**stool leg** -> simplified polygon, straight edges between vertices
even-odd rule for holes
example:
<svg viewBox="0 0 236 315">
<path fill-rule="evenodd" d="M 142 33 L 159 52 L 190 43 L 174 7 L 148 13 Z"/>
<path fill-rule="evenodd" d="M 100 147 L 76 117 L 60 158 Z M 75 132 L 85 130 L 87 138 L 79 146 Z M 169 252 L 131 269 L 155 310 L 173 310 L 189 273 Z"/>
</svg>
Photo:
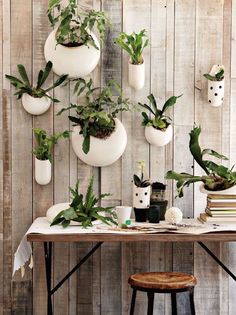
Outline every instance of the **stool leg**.
<svg viewBox="0 0 236 315">
<path fill-rule="evenodd" d="M 154 294 L 153 292 L 149 292 L 147 293 L 148 297 L 148 306 L 147 315 L 153 315 L 153 310 L 154 298 Z"/>
<path fill-rule="evenodd" d="M 176 293 L 171 293 L 171 299 L 172 311 L 172 315 L 177 315 L 177 306 L 176 297 Z"/>
<path fill-rule="evenodd" d="M 195 315 L 195 311 L 194 298 L 194 290 L 192 290 L 194 289 L 190 290 L 189 295 L 190 300 L 191 314 L 194 315 Z"/>
<path fill-rule="evenodd" d="M 134 313 L 135 303 L 136 297 L 136 293 L 137 293 L 136 289 L 133 289 L 132 298 L 131 302 L 130 315 L 133 315 Z"/>
</svg>

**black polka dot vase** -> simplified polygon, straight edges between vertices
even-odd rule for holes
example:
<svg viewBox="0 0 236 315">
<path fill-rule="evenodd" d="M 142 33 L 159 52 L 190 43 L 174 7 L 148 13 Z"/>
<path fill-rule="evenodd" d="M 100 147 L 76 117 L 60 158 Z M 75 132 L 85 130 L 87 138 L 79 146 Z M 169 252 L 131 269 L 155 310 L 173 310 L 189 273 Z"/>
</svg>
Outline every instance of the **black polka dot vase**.
<svg viewBox="0 0 236 315">
<path fill-rule="evenodd" d="M 148 208 L 150 204 L 150 186 L 146 187 L 138 187 L 134 185 L 133 188 L 133 207 L 140 209 L 141 208 Z"/>
<path fill-rule="evenodd" d="M 224 79 L 221 81 L 212 81 L 208 80 L 208 103 L 214 107 L 218 107 L 222 105 L 223 104 L 224 96 Z"/>
</svg>

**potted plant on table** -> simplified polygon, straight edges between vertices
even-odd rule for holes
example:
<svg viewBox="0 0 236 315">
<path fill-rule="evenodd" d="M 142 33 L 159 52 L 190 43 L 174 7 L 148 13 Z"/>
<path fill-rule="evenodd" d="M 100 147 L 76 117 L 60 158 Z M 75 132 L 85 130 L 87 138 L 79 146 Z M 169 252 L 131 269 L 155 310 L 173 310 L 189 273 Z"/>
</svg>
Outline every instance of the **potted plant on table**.
<svg viewBox="0 0 236 315">
<path fill-rule="evenodd" d="M 133 32 L 131 35 L 121 32 L 117 38 L 115 39 L 115 43 L 127 52 L 130 56 L 129 63 L 129 67 L 128 78 L 130 86 L 134 88 L 135 90 L 139 90 L 143 88 L 145 83 L 145 63 L 143 55 L 144 48 L 148 45 L 149 41 L 146 34 L 146 30 L 144 29 L 137 33 Z"/>
<path fill-rule="evenodd" d="M 163 146 L 167 144 L 171 141 L 173 134 L 173 129 L 171 123 L 171 119 L 165 114 L 166 110 L 175 105 L 178 98 L 183 95 L 177 96 L 173 96 L 168 99 L 163 106 L 162 109 L 158 109 L 156 101 L 154 96 L 151 94 L 147 97 L 151 104 L 150 106 L 146 104 L 138 103 L 141 107 L 148 110 L 151 115 L 150 118 L 146 112 L 142 112 L 143 120 L 142 125 L 145 126 L 145 137 L 149 143 L 155 146 Z"/>
<path fill-rule="evenodd" d="M 152 190 L 150 198 L 150 206 L 155 205 L 160 207 L 160 220 L 164 220 L 165 218 L 165 214 L 168 203 L 167 199 L 166 201 L 165 199 L 166 185 L 160 182 L 154 182 L 151 184 Z"/>
<path fill-rule="evenodd" d="M 204 74 L 204 76 L 208 81 L 208 101 L 212 106 L 217 107 L 221 106 L 223 102 L 224 96 L 224 66 L 222 65 L 214 65 L 211 70 L 209 74 Z"/>
<path fill-rule="evenodd" d="M 81 105 L 74 104 L 70 104 L 70 106 L 61 110 L 58 114 L 59 115 L 63 112 L 75 108 L 76 116 L 69 116 L 70 121 L 74 123 L 74 126 L 72 134 L 72 146 L 77 156 L 86 164 L 94 166 L 106 166 L 115 162 L 123 153 L 126 147 L 127 141 L 127 136 L 126 131 L 121 121 L 117 118 L 117 114 L 120 112 L 129 110 L 130 103 L 129 100 L 123 97 L 120 87 L 115 81 L 110 81 L 101 91 L 97 96 L 97 88 L 94 88 L 92 78 L 89 81 L 79 78 L 75 86 L 75 93 L 79 96 L 83 91 L 85 94 L 85 103 Z M 116 91 L 116 96 L 112 95 L 114 90 Z"/>
<path fill-rule="evenodd" d="M 117 225 L 117 217 L 114 211 L 113 207 L 102 207 L 97 205 L 103 198 L 111 194 L 103 194 L 98 197 L 94 194 L 93 189 L 93 176 L 89 183 L 85 197 L 79 191 L 79 182 L 78 180 L 75 189 L 70 188 L 72 196 L 72 202 L 70 203 L 59 204 L 52 207 L 47 211 L 47 218 L 52 222 L 51 225 L 61 224 L 64 228 L 71 224 L 76 225 L 82 225 L 83 229 L 92 226 L 96 220 L 109 225 L 113 224 Z"/>
<path fill-rule="evenodd" d="M 47 185 L 51 180 L 51 170 L 52 156 L 52 152 L 53 146 L 57 143 L 60 138 L 68 138 L 69 136 L 69 131 L 63 131 L 65 132 L 55 134 L 49 137 L 47 135 L 46 131 L 38 128 L 33 130 L 34 132 L 35 137 L 36 141 L 36 145 L 33 151 L 33 153 L 35 156 L 35 179 L 38 184 L 43 185 Z"/>
<path fill-rule="evenodd" d="M 27 74 L 25 68 L 22 64 L 18 64 L 18 71 L 20 75 L 20 79 L 10 75 L 6 75 L 6 78 L 10 80 L 11 84 L 15 87 L 17 91 L 14 95 L 16 95 L 18 99 L 22 99 L 22 104 L 25 110 L 29 113 L 33 115 L 40 115 L 46 112 L 49 108 L 51 104 L 51 101 L 56 102 L 60 101 L 50 96 L 49 92 L 55 88 L 60 85 L 67 79 L 67 75 L 63 75 L 58 78 L 54 84 L 46 89 L 42 87 L 46 81 L 51 71 L 52 67 L 52 62 L 48 61 L 46 65 L 44 70 L 40 70 L 39 72 L 36 87 L 31 84 Z"/>
<path fill-rule="evenodd" d="M 93 32 L 95 28 L 99 31 L 101 43 L 103 42 L 105 34 L 105 28 L 110 22 L 105 13 L 100 11 L 78 9 L 77 2 L 76 0 L 69 0 L 67 6 L 63 7 L 62 0 L 50 0 L 48 8 L 48 16 L 52 26 L 55 28 L 48 37 L 45 44 L 44 51 L 45 59 L 53 61 L 53 71 L 57 74 L 68 73 L 70 78 L 74 78 L 83 77 L 92 72 L 99 62 L 100 56 L 100 46 L 99 41 Z"/>
<path fill-rule="evenodd" d="M 227 167 L 204 158 L 208 155 L 212 156 L 217 159 L 224 160 L 229 160 L 225 155 L 220 154 L 213 150 L 209 149 L 201 149 L 199 145 L 199 136 L 201 132 L 201 128 L 196 125 L 190 133 L 190 140 L 189 145 L 190 151 L 195 161 L 196 161 L 206 174 L 200 176 L 196 176 L 192 174 L 184 173 L 178 173 L 174 171 L 168 171 L 166 175 L 166 179 L 172 179 L 177 181 L 177 196 L 182 198 L 183 194 L 183 189 L 193 183 L 198 182 L 204 183 L 200 186 L 200 192 L 208 194 L 215 194 L 236 195 L 236 172 L 231 168 L 227 168 Z"/>
</svg>

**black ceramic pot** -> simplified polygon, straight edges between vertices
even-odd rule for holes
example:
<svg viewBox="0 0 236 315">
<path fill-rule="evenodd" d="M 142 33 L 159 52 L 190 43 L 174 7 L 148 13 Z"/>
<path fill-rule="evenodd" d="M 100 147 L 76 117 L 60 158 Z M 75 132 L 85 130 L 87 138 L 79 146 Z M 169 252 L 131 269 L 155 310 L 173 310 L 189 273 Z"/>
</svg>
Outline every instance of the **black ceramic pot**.
<svg viewBox="0 0 236 315">
<path fill-rule="evenodd" d="M 134 208 L 135 217 L 135 221 L 138 222 L 146 222 L 147 220 L 147 218 L 148 208 Z"/>
<path fill-rule="evenodd" d="M 167 208 L 168 202 L 167 200 L 162 200 L 164 201 L 158 201 L 152 202 L 151 200 L 151 205 L 149 206 L 159 206 L 160 208 L 160 220 L 165 220 L 165 213 Z"/>
<path fill-rule="evenodd" d="M 159 223 L 160 221 L 160 206 L 158 205 L 150 205 L 149 209 L 148 210 L 148 221 L 151 223 Z"/>
</svg>

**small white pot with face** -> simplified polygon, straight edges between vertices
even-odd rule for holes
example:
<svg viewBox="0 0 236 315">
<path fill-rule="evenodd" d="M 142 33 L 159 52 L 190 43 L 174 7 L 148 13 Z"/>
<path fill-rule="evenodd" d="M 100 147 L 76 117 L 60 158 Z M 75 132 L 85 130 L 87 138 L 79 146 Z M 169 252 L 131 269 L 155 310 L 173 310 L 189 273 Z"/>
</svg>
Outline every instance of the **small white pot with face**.
<svg viewBox="0 0 236 315">
<path fill-rule="evenodd" d="M 40 160 L 36 158 L 35 159 L 35 178 L 36 182 L 40 185 L 46 185 L 50 183 L 51 179 L 51 175 L 52 169 L 51 162 L 48 160 Z"/>
<path fill-rule="evenodd" d="M 145 129 L 145 136 L 147 140 L 150 144 L 158 147 L 160 146 L 164 146 L 169 143 L 172 139 L 173 135 L 173 129 L 172 125 L 169 125 L 166 129 L 165 131 L 160 130 L 155 128 L 151 126 L 146 126 Z"/>
<path fill-rule="evenodd" d="M 204 186 L 204 184 L 200 185 L 200 189 L 199 187 L 201 193 L 215 195 L 236 195 L 236 185 L 224 190 L 216 191 L 207 190 Z"/>
<path fill-rule="evenodd" d="M 68 74 L 69 78 L 77 78 L 86 76 L 94 70 L 98 63 L 100 58 L 100 47 L 99 42 L 95 34 L 91 33 L 96 45 L 99 49 L 97 49 L 93 46 L 89 44 L 76 47 L 68 47 L 57 43 L 55 36 L 56 34 L 56 29 L 49 34 L 49 35 L 46 41 L 44 49 L 44 53 L 46 61 L 51 61 L 53 64 L 53 71 L 58 75 Z"/>
<path fill-rule="evenodd" d="M 137 64 L 131 64 L 131 60 L 129 60 L 128 78 L 129 84 L 130 86 L 136 90 L 139 90 L 143 88 L 145 84 L 145 64 L 144 60 L 142 64 L 135 65 Z"/>
<path fill-rule="evenodd" d="M 51 100 L 47 97 L 45 96 L 40 98 L 32 97 L 31 95 L 24 93 L 22 97 L 22 104 L 24 108 L 29 114 L 34 115 L 40 115 L 44 113 L 49 109 L 51 104 Z"/>
<path fill-rule="evenodd" d="M 136 208 L 148 208 L 150 204 L 150 186 L 144 187 L 138 187 L 134 185 L 133 188 L 133 207 Z"/>
<path fill-rule="evenodd" d="M 218 107 L 222 105 L 223 104 L 224 96 L 224 89 L 225 83 L 224 79 L 220 81 L 212 81 L 208 80 L 208 103 L 214 107 Z"/>
</svg>

